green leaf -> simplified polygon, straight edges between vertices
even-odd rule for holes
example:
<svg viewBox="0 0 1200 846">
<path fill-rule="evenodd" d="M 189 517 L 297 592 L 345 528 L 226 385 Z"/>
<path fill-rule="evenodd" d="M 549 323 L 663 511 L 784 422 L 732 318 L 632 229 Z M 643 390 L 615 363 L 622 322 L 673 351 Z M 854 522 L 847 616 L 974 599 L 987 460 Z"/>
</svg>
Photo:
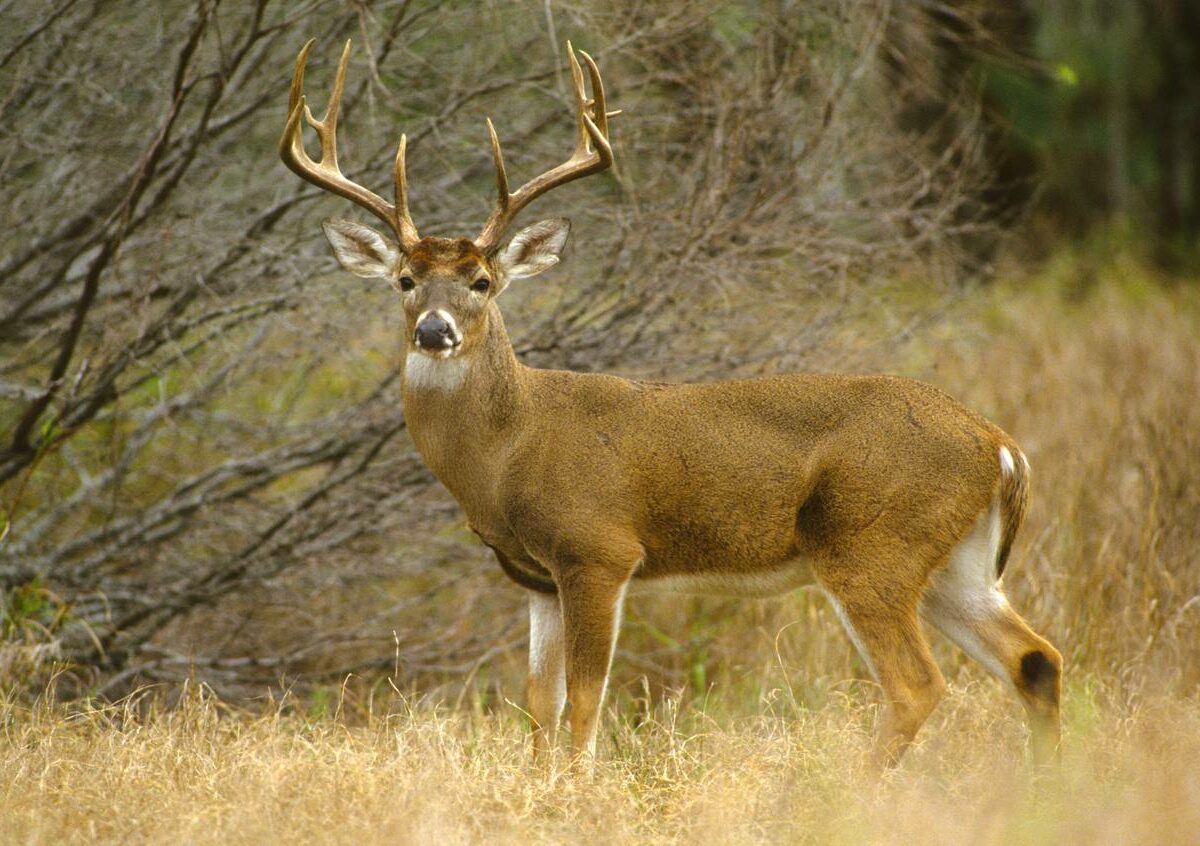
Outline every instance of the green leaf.
<svg viewBox="0 0 1200 846">
<path fill-rule="evenodd" d="M 1077 73 L 1072 67 L 1064 63 L 1060 63 L 1055 66 L 1054 74 L 1056 79 L 1066 85 L 1072 87 L 1077 86 L 1079 81 Z"/>
</svg>

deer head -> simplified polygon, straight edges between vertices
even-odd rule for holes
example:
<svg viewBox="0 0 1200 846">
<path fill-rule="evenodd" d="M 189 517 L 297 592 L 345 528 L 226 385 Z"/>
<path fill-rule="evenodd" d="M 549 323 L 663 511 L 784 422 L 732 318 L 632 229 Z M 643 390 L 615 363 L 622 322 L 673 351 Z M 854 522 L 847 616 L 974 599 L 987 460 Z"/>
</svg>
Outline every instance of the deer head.
<svg viewBox="0 0 1200 846">
<path fill-rule="evenodd" d="M 305 65 L 314 40 L 310 40 L 298 55 L 291 87 L 288 118 L 280 144 L 280 156 L 289 168 L 309 182 L 351 200 L 389 225 L 391 238 L 366 226 L 342 219 L 328 219 L 322 226 L 341 266 L 359 276 L 384 278 L 400 293 L 406 317 L 408 350 L 437 359 L 468 354 L 486 335 L 489 305 L 512 280 L 535 275 L 559 263 L 569 233 L 570 221 L 561 218 L 542 221 L 523 229 L 501 250 L 502 239 L 518 213 L 535 198 L 560 185 L 608 168 L 614 162 L 608 135 L 608 118 L 618 113 L 607 111 L 602 81 L 596 62 L 582 50 L 593 96 L 587 96 L 582 68 L 569 41 L 567 45 L 576 103 L 577 138 L 573 156 L 511 193 L 498 137 L 489 118 L 487 122 L 496 174 L 498 200 L 477 238 L 421 237 L 409 213 L 405 161 L 407 136 L 401 135 L 393 171 L 395 204 L 344 177 L 337 162 L 336 129 L 351 45 L 348 40 L 340 60 L 325 118 L 317 120 L 307 106 L 303 90 Z M 307 156 L 302 136 L 302 118 L 317 132 L 321 148 L 319 162 Z"/>
</svg>

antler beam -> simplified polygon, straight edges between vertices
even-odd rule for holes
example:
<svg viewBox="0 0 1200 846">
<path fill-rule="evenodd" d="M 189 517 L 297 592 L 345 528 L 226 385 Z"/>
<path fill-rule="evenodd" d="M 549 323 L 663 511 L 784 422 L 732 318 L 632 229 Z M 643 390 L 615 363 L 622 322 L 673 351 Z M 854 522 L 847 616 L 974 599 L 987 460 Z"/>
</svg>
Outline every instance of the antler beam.
<svg viewBox="0 0 1200 846">
<path fill-rule="evenodd" d="M 578 132 L 575 150 L 568 160 L 528 182 L 514 193 L 510 193 L 500 143 L 491 120 L 487 121 L 496 172 L 498 194 L 496 203 L 475 243 L 485 254 L 494 251 L 516 215 L 535 198 L 560 185 L 606 169 L 613 164 L 613 155 L 609 139 L 608 118 L 617 115 L 620 111 L 608 112 L 601 75 L 595 61 L 585 51 L 579 51 L 587 67 L 593 96 L 589 99 L 586 94 L 583 72 L 569 40 L 567 46 L 576 101 Z"/>
<path fill-rule="evenodd" d="M 374 214 L 393 229 L 403 250 L 409 251 L 421 240 L 408 209 L 405 162 L 407 136 L 401 135 L 394 166 L 395 206 L 368 189 L 346 178 L 340 170 L 337 159 L 336 134 L 338 117 L 352 42 L 347 40 L 338 67 L 325 117 L 318 121 L 307 106 L 303 86 L 307 58 L 316 39 L 312 39 L 305 44 L 297 59 L 290 91 L 288 117 L 279 146 L 280 158 L 294 172 L 306 181 L 346 198 Z M 317 132 L 321 149 L 320 161 L 313 161 L 304 148 L 302 118 Z"/>
</svg>

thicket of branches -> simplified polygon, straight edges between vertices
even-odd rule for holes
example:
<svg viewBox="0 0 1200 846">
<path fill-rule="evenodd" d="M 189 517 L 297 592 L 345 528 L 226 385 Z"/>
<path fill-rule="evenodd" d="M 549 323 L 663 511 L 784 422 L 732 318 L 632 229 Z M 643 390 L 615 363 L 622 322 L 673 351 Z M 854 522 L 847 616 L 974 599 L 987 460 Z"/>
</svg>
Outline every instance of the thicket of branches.
<svg viewBox="0 0 1200 846">
<path fill-rule="evenodd" d="M 887 1 L 547 3 L 536 8 L 499 3 L 176 2 L 138 7 L 102 0 L 4 4 L 0 53 L 0 435 L 0 590 L 5 598 L 0 680 L 33 681 L 56 660 L 72 667 L 61 689 L 117 695 L 140 681 L 198 674 L 230 696 L 290 677 L 315 682 L 354 672 L 419 687 L 467 674 L 524 640 L 521 590 L 505 581 L 408 442 L 397 391 L 398 311 L 388 290 L 338 272 L 317 226 L 322 217 L 354 214 L 348 204 L 294 179 L 276 157 L 293 59 L 307 37 L 315 37 L 307 88 L 319 114 L 343 40 L 356 39 L 341 121 L 342 166 L 352 178 L 384 191 L 399 132 L 407 131 L 414 214 L 424 234 L 475 234 L 494 191 L 483 116 L 494 117 L 518 182 L 565 157 L 573 130 L 562 43 L 568 36 L 598 59 L 614 106 L 615 173 L 560 189 L 527 214 L 574 218 L 573 251 L 564 269 L 506 292 L 504 305 L 519 353 L 529 363 L 661 378 L 712 378 L 798 368 L 861 367 L 930 316 L 887 301 L 888 282 L 918 274 L 937 290 L 973 271 L 980 237 L 991 232 L 981 203 L 988 172 L 970 91 L 955 92 L 924 126 L 897 120 L 909 92 L 895 10 Z M 866 318 L 876 330 L 871 338 L 846 332 Z"/>
</svg>

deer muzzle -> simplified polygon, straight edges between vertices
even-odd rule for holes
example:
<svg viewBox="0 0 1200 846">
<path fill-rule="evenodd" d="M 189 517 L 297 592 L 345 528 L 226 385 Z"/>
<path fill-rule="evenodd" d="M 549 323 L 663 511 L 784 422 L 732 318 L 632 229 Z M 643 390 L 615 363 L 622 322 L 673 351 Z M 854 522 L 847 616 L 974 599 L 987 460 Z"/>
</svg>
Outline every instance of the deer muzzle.
<svg viewBox="0 0 1200 846">
<path fill-rule="evenodd" d="M 443 310 L 439 309 L 424 313 L 418 320 L 414 334 L 414 342 L 420 350 L 433 354 L 450 355 L 463 341 L 453 316 Z"/>
</svg>

